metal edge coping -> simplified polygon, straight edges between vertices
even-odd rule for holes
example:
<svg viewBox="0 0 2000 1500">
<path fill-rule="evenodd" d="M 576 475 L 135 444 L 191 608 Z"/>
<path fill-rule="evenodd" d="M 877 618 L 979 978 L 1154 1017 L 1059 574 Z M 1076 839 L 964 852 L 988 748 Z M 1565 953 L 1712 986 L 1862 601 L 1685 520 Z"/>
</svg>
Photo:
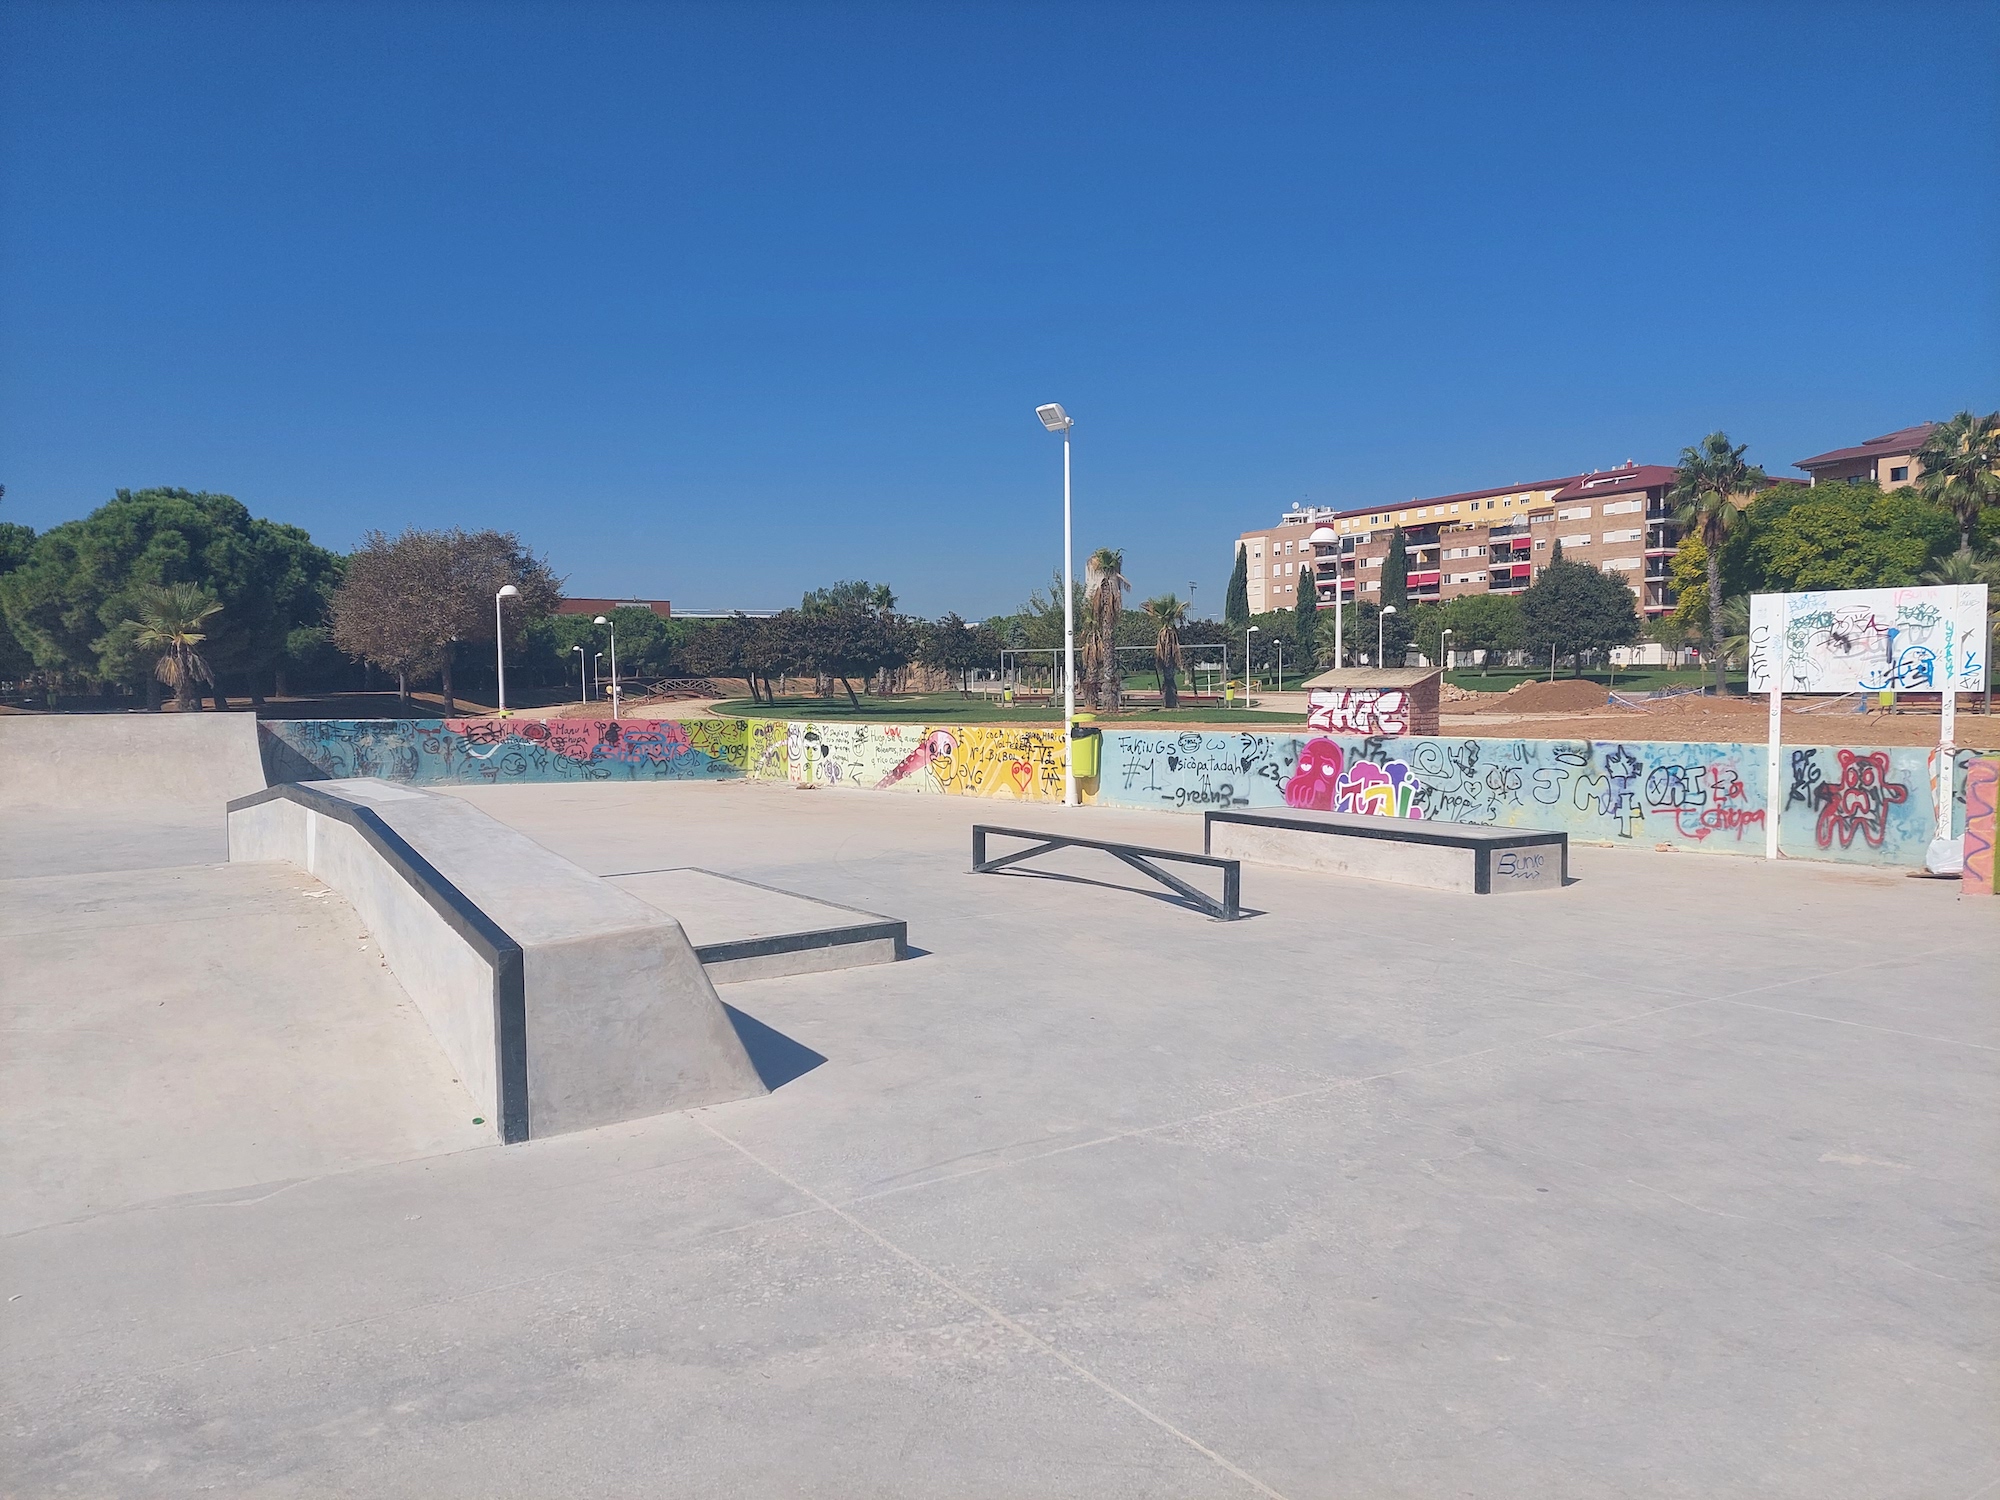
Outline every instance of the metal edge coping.
<svg viewBox="0 0 2000 1500">
<path fill-rule="evenodd" d="M 502 1140 L 509 1145 L 530 1138 L 525 1025 L 524 957 L 522 947 L 372 809 L 310 788 L 307 784 L 288 783 L 227 802 L 226 815 L 274 800 L 291 801 L 354 828 L 403 880 L 489 963 L 493 971 L 496 1048 Z"/>
<path fill-rule="evenodd" d="M 895 942 L 899 961 L 907 955 L 907 924 L 886 919 L 874 925 L 824 929 L 759 938 L 732 940 L 697 946 L 694 951 L 701 963 L 726 962 L 891 939 Z"/>
<path fill-rule="evenodd" d="M 1566 849 L 1569 836 L 1566 831 L 1493 828 L 1498 837 L 1445 834 L 1422 820 L 1384 817 L 1374 820 L 1388 826 L 1382 828 L 1338 826 L 1296 821 L 1277 811 L 1264 812 L 1209 809 L 1204 812 L 1204 844 L 1209 845 L 1208 829 L 1217 821 L 1293 829 L 1297 831 L 1435 845 L 1476 850 L 1504 847 L 1510 844 L 1562 844 Z"/>
</svg>

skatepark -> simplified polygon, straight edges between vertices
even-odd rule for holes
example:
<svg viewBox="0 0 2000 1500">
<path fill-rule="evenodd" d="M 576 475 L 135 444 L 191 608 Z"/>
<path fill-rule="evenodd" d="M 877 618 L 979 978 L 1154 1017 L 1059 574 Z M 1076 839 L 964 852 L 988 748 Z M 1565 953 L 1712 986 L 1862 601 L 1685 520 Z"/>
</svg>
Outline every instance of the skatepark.
<svg viewBox="0 0 2000 1500">
<path fill-rule="evenodd" d="M 509 1145 L 439 1028 L 401 916 L 342 871 L 324 812 L 312 872 L 249 842 L 223 810 L 269 789 L 248 716 L 122 718 L 86 742 L 55 720 L 1 722 L 6 950 L 6 1493 L 114 1494 L 1745 1495 L 1972 1496 L 1994 1478 L 1990 1186 L 1995 1058 L 1989 929 L 1948 884 L 1886 870 L 1576 846 L 1566 885 L 1505 900 L 1273 864 L 1244 865 L 1241 921 L 1217 922 L 1098 851 L 1071 848 L 993 875 L 970 874 L 967 835 L 992 804 L 743 780 L 430 787 L 437 825 L 509 850 L 511 921 L 526 953 L 528 1068 L 587 1065 L 636 1089 L 602 1124 L 559 1112 Z M 560 920 L 615 929 L 684 1027 L 647 1042 L 627 985 L 561 990 L 582 1013 L 621 1015 L 626 1052 L 703 1058 L 696 1086 L 577 1037 L 557 1060 L 535 953 L 558 916 L 535 912 L 520 880 L 568 886 Z M 1009 812 L 1026 827 L 1198 854 L 1201 824 L 1173 813 L 1039 805 Z M 722 947 L 821 924 L 833 909 L 874 948 L 730 972 Z M 488 889 L 407 806 L 362 795 L 461 892 Z M 683 923 L 670 907 L 721 891 Z"/>
</svg>

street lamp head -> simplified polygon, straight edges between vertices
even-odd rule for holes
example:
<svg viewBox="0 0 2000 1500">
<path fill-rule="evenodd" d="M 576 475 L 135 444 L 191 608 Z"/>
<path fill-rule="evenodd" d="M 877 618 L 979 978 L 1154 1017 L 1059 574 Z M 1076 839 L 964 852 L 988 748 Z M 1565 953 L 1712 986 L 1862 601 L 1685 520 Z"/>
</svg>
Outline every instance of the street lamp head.
<svg viewBox="0 0 2000 1500">
<path fill-rule="evenodd" d="M 1387 605 L 1382 608 L 1381 612 L 1384 616 L 1398 613 L 1397 607 L 1393 605 Z"/>
<path fill-rule="evenodd" d="M 1261 627 L 1251 625 L 1246 629 L 1246 634 L 1257 633 L 1261 633 Z"/>
<path fill-rule="evenodd" d="M 1065 432 L 1073 425 L 1073 421 L 1059 403 L 1049 403 L 1036 407 L 1036 414 L 1049 431 L 1057 433 Z"/>
<path fill-rule="evenodd" d="M 594 617 L 593 623 L 600 626 L 609 624 L 607 617 L 603 615 L 598 615 Z"/>
<path fill-rule="evenodd" d="M 514 584 L 508 584 L 501 587 L 496 594 L 496 598 L 518 598 L 520 591 Z"/>
</svg>

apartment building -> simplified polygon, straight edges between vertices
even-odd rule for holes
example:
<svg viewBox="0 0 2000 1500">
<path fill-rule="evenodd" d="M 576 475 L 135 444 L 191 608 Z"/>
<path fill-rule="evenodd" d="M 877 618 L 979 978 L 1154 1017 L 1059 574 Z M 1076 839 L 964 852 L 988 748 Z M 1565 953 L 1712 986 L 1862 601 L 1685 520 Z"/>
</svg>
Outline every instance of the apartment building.
<svg viewBox="0 0 2000 1500">
<path fill-rule="evenodd" d="M 1794 461 L 1794 467 L 1807 471 L 1815 484 L 1821 480 L 1872 481 L 1887 491 L 1912 485 L 1923 471 L 1914 454 L 1939 424 L 1926 422 L 1870 439 L 1861 444 L 1835 450 Z"/>
<path fill-rule="evenodd" d="M 1395 526 L 1403 527 L 1409 597 L 1412 602 L 1441 602 L 1473 592 L 1519 593 L 1530 585 L 1560 539 L 1566 557 L 1626 576 L 1643 615 L 1664 614 L 1674 606 L 1667 568 L 1680 536 L 1666 499 L 1675 470 L 1630 462 L 1620 468 L 1417 500 L 1402 505 L 1353 508 L 1294 508 L 1274 527 L 1240 534 L 1235 547 L 1247 553 L 1248 602 L 1253 613 L 1296 607 L 1301 586 L 1314 586 L 1323 605 L 1335 599 L 1379 601 L 1382 572 Z"/>
</svg>

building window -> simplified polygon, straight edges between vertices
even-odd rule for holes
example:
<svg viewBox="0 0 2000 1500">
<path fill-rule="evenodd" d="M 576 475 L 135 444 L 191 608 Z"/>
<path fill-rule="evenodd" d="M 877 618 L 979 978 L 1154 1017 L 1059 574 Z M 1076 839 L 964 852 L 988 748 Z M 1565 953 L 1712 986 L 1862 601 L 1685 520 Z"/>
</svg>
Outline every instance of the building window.
<svg viewBox="0 0 2000 1500">
<path fill-rule="evenodd" d="M 1541 550 L 1547 547 L 1547 538 L 1540 538 L 1533 541 L 1532 545 L 1534 550 Z"/>
<path fill-rule="evenodd" d="M 1900 482 L 1907 481 L 1909 477 L 1909 469 L 1907 465 L 1892 466 L 1889 472 L 1890 482 Z"/>
</svg>

